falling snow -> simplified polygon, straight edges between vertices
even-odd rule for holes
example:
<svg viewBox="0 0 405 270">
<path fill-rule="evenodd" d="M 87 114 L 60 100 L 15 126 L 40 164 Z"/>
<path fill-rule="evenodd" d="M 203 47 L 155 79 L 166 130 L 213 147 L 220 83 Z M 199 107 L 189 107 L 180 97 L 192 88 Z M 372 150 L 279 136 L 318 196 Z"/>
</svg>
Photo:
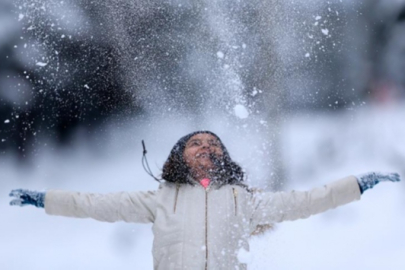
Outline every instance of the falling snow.
<svg viewBox="0 0 405 270">
<path fill-rule="evenodd" d="M 216 54 L 218 58 L 223 59 L 224 57 L 224 53 L 220 51 L 219 50 Z"/>
<path fill-rule="evenodd" d="M 240 104 L 239 104 L 234 107 L 234 112 L 237 117 L 241 119 L 244 119 L 248 118 L 249 114 L 249 113 L 245 106 L 244 106 Z"/>
</svg>

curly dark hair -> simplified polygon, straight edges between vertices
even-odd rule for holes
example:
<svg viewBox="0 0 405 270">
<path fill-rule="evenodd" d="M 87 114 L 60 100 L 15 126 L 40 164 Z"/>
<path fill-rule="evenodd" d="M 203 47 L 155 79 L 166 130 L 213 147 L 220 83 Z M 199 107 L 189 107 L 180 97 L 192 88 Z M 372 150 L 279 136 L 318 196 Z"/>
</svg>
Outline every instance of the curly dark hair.
<svg viewBox="0 0 405 270">
<path fill-rule="evenodd" d="M 219 157 L 212 155 L 210 156 L 217 168 L 214 173 L 213 179 L 211 180 L 220 182 L 220 185 L 233 184 L 242 184 L 244 177 L 244 173 L 241 167 L 235 162 L 231 158 L 226 148 L 218 136 L 212 132 L 208 131 L 196 131 L 185 136 L 179 139 L 172 149 L 163 167 L 162 177 L 165 181 L 182 184 L 187 184 L 185 183 L 194 184 L 189 180 L 190 170 L 183 157 L 184 149 L 185 151 L 186 144 L 191 137 L 197 134 L 206 133 L 215 137 L 220 143 L 222 149 L 223 155 Z"/>
</svg>

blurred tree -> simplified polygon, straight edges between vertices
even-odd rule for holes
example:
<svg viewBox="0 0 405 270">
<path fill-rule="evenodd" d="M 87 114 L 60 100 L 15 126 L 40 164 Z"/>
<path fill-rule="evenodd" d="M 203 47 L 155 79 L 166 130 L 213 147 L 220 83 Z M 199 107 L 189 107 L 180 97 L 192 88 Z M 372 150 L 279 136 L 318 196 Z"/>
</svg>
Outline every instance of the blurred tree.
<svg viewBox="0 0 405 270">
<path fill-rule="evenodd" d="M 401 10 L 399 14 L 397 19 L 400 23 L 405 21 L 405 5 Z"/>
<path fill-rule="evenodd" d="M 136 110 L 130 100 L 131 94 L 125 91 L 118 79 L 116 59 L 109 44 L 92 37 L 92 32 L 88 31 L 75 35 L 68 35 L 62 27 L 63 17 L 52 18 L 48 11 L 55 7 L 44 2 L 34 2 L 30 5 L 21 3 L 18 16 L 22 23 L 22 31 L 20 40 L 9 35 L 9 43 L 1 49 L 1 54 L 8 56 L 0 67 L 3 74 L 8 74 L 6 78 L 2 77 L 2 96 L 6 96 L 16 89 L 19 102 L 4 98 L 1 105 L 2 115 L 10 121 L 0 131 L 1 137 L 6 140 L 0 147 L 6 149 L 18 150 L 22 158 L 28 153 L 35 151 L 35 136 L 51 136 L 63 144 L 68 143 L 72 131 L 79 126 L 90 129 L 105 118 L 126 109 Z M 13 42 L 15 50 L 11 49 Z M 96 19 L 89 22 L 96 23 Z"/>
<path fill-rule="evenodd" d="M 367 58 L 369 67 L 363 89 L 365 96 L 371 96 L 375 101 L 384 102 L 390 101 L 404 95 L 405 83 L 403 75 L 405 57 L 404 53 L 405 47 L 405 27 L 401 22 L 402 13 L 404 8 L 404 4 L 394 1 L 387 1 L 375 0 L 373 1 L 368 1 L 363 8 L 363 12 L 365 20 L 364 23 L 368 30 L 365 42 L 367 49 Z"/>
</svg>

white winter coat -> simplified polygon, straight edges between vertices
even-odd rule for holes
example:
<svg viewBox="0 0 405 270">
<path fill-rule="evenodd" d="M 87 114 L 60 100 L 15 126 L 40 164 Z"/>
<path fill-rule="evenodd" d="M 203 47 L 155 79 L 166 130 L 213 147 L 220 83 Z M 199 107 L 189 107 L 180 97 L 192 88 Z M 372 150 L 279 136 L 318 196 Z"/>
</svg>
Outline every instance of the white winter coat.
<svg viewBox="0 0 405 270">
<path fill-rule="evenodd" d="M 122 221 L 128 222 L 153 223 L 154 242 L 153 247 L 154 269 L 188 269 L 192 270 L 209 269 L 246 269 L 246 265 L 239 262 L 237 258 L 238 251 L 242 248 L 248 250 L 248 239 L 257 230 L 273 223 L 304 218 L 353 201 L 360 199 L 360 191 L 356 178 L 351 176 L 322 187 L 305 192 L 280 192 L 274 193 L 250 191 L 240 185 L 226 185 L 218 188 L 213 182 L 206 191 L 201 185 L 162 183 L 157 191 L 141 192 L 125 192 L 106 194 L 105 195 L 62 191 L 47 191 L 45 201 L 45 209 L 47 214 L 83 218 L 92 218 L 97 220 L 109 222 Z"/>
</svg>

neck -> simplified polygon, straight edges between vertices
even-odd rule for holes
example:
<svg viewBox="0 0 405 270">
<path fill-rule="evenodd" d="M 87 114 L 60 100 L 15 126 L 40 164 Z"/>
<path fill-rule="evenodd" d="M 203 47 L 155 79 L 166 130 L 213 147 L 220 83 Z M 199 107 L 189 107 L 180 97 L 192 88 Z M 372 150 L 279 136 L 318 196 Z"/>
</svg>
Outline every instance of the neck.
<svg viewBox="0 0 405 270">
<path fill-rule="evenodd" d="M 200 168 L 196 170 L 193 170 L 191 174 L 192 176 L 195 180 L 200 181 L 203 179 L 207 178 L 212 180 L 212 171 L 206 169 Z"/>
</svg>

